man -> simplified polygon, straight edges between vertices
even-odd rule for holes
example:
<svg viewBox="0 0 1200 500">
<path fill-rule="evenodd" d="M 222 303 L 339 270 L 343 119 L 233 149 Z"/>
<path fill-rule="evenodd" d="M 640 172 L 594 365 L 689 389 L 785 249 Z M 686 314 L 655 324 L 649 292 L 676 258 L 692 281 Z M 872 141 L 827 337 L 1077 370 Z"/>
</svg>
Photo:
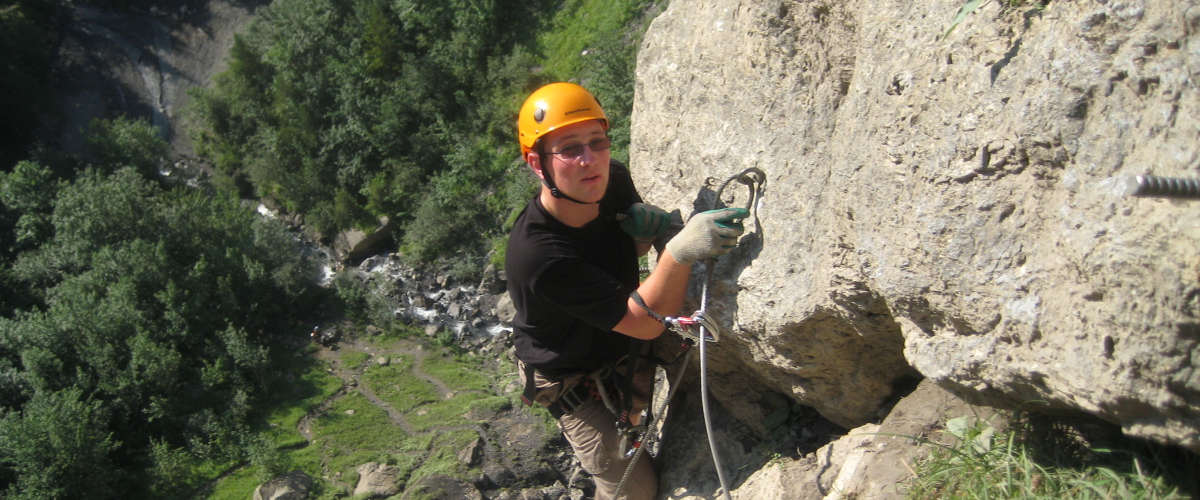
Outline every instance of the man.
<svg viewBox="0 0 1200 500">
<path fill-rule="evenodd" d="M 535 91 L 522 106 L 517 124 L 524 159 L 543 184 L 513 225 L 506 255 L 507 287 L 517 311 L 514 321 L 515 345 L 521 368 L 527 405 L 535 401 L 551 410 L 585 470 L 594 476 L 597 500 L 612 499 L 631 459 L 623 452 L 618 421 L 637 426 L 641 410 L 648 406 L 654 366 L 638 368 L 637 354 L 645 351 L 644 341 L 658 337 L 664 328 L 646 308 L 661 316 L 675 315 L 683 305 L 692 263 L 725 254 L 733 248 L 743 229 L 735 220 L 747 217 L 744 209 L 727 209 L 697 214 L 665 247 L 652 274 L 640 285 L 638 260 L 669 227 L 666 211 L 642 202 L 624 165 L 610 159 L 607 117 L 594 97 L 581 86 L 556 82 Z M 657 477 L 649 460 L 639 460 L 620 492 L 623 499 L 648 499 L 657 496 Z M 609 410 L 620 401 L 625 419 Z M 631 297 L 634 293 L 644 301 L 645 308 Z"/>
</svg>

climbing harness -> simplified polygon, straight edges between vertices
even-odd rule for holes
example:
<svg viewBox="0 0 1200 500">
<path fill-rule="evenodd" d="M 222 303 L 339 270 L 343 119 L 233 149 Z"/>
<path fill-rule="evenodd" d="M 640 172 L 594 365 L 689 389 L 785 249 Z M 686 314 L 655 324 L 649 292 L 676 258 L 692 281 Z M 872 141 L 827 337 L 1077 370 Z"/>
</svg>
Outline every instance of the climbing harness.
<svg viewBox="0 0 1200 500">
<path fill-rule="evenodd" d="M 664 317 L 651 310 L 635 290 L 630 297 L 653 318 L 684 338 L 684 342 L 679 349 L 687 351 L 683 354 L 683 364 L 665 399 L 660 404 L 656 414 L 662 414 L 677 389 L 692 354 L 691 345 L 699 342 L 701 395 L 702 409 L 710 450 L 724 496 L 728 500 L 732 499 L 713 436 L 708 399 L 706 355 L 706 343 L 719 341 L 720 334 L 719 323 L 707 309 L 709 294 L 713 281 L 716 259 L 705 260 L 706 277 L 702 287 L 700 307 L 691 317 Z M 749 187 L 750 193 L 745 207 L 748 212 L 754 208 L 766 179 L 765 172 L 755 167 L 751 167 L 725 180 L 717 191 L 714 206 L 722 203 L 722 195 L 726 187 L 734 180 Z M 614 498 L 618 497 L 644 448 L 643 444 L 649 435 L 650 430 L 648 419 L 641 424 L 646 427 L 637 438 L 632 449 L 632 458 L 614 494 Z M 622 437 L 622 450 L 624 454 L 625 436 Z"/>
</svg>

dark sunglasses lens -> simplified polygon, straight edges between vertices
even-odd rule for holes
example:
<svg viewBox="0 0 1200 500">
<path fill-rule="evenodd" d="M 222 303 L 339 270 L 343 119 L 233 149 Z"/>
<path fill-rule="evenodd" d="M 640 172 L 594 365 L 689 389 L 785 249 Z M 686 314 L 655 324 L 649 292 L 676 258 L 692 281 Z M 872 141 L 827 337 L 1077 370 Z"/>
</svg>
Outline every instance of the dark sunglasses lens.
<svg viewBox="0 0 1200 500">
<path fill-rule="evenodd" d="M 579 144 L 565 147 L 560 150 L 559 154 L 565 158 L 572 159 L 577 157 L 581 155 L 583 151 L 584 145 Z"/>
<path fill-rule="evenodd" d="M 585 145 L 594 152 L 603 151 L 609 149 L 612 143 L 611 138 L 603 137 L 592 141 L 586 144 L 577 144 L 564 147 L 556 153 L 566 159 L 574 159 L 582 155 Z"/>
</svg>

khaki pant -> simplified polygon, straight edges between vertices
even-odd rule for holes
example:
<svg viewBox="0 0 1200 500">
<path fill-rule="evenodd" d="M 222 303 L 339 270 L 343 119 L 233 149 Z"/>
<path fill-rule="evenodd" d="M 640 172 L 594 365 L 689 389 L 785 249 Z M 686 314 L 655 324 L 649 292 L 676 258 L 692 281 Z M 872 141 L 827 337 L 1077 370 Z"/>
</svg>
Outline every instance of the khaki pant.
<svg viewBox="0 0 1200 500">
<path fill-rule="evenodd" d="M 558 419 L 558 426 L 571 445 L 584 470 L 593 476 L 596 489 L 596 500 L 614 500 L 614 494 L 631 461 L 620 455 L 620 434 L 616 427 L 617 417 L 599 401 L 591 400 L 569 414 L 564 415 Z M 657 477 L 648 453 L 643 451 L 629 477 L 622 488 L 619 500 L 647 500 L 655 498 L 658 490 Z M 547 406 L 557 399 L 562 392 L 580 382 L 584 375 L 578 374 L 558 379 L 549 378 L 535 371 L 535 386 L 537 390 L 534 400 L 543 406 Z M 633 408 L 630 414 L 637 415 L 649 404 L 649 393 L 653 386 L 654 366 L 648 363 L 633 378 Z M 524 366 L 519 362 L 519 370 L 524 385 Z"/>
</svg>

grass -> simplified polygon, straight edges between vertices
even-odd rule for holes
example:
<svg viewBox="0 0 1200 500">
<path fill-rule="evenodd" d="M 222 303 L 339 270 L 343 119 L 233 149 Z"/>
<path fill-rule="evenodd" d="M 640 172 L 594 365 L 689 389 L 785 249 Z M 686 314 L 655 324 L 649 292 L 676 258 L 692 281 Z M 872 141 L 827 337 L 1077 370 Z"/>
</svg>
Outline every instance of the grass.
<svg viewBox="0 0 1200 500">
<path fill-rule="evenodd" d="M 365 352 L 357 351 L 343 351 L 339 358 L 342 366 L 349 370 L 362 365 L 371 356 Z"/>
<path fill-rule="evenodd" d="M 497 394 L 496 381 L 486 371 L 481 359 L 428 345 L 419 347 L 429 352 L 418 365 L 415 356 L 398 352 L 417 348 L 416 341 L 381 335 L 370 340 L 371 351 L 391 352 L 388 366 L 375 364 L 373 355 L 347 348 L 338 353 L 337 366 L 348 371 L 364 367 L 359 383 L 404 418 L 410 433 L 353 386 L 341 395 L 342 380 L 327 371 L 327 366 L 311 356 L 282 356 L 272 368 L 283 375 L 270 416 L 270 428 L 266 433 L 289 470 L 301 469 L 315 480 L 309 498 L 320 499 L 349 496 L 358 480 L 357 467 L 368 462 L 382 462 L 399 468 L 406 484 L 431 474 L 445 474 L 468 480 L 479 472 L 458 460 L 458 453 L 479 437 L 479 423 L 513 406 L 511 398 Z M 262 473 L 256 465 L 243 465 L 228 469 L 230 473 L 196 498 L 222 499 L 245 498 L 262 482 Z M 304 415 L 310 415 L 311 443 L 296 431 Z M 437 385 L 415 374 L 419 372 L 436 379 L 450 392 L 445 396 Z M 503 373 L 516 372 L 511 364 L 500 369 Z M 203 474 L 212 478 L 216 470 Z"/>
<path fill-rule="evenodd" d="M 637 0 L 567 0 L 551 22 L 551 28 L 539 36 L 538 43 L 547 61 L 544 70 L 559 79 L 566 80 L 578 77 L 584 64 L 588 64 L 588 56 L 582 52 L 591 48 L 605 33 L 620 32 L 633 20 L 637 19 L 655 1 Z"/>
<path fill-rule="evenodd" d="M 255 471 L 250 468 L 243 468 L 234 471 L 220 482 L 212 493 L 206 497 L 210 500 L 245 500 L 247 491 L 252 492 L 260 483 L 256 477 Z"/>
<path fill-rule="evenodd" d="M 400 450 L 409 436 L 393 424 L 385 412 L 370 402 L 358 392 L 352 392 L 335 402 L 328 411 L 313 423 L 313 441 L 305 448 L 297 451 L 294 457 L 301 468 L 307 471 L 321 471 L 322 464 L 331 474 L 356 475 L 355 468 L 364 463 L 370 462 L 380 455 Z"/>
<path fill-rule="evenodd" d="M 465 370 L 464 366 L 479 366 L 480 362 L 468 356 L 455 356 L 443 355 L 426 357 L 422 367 L 424 372 L 440 380 L 453 390 L 458 391 L 492 391 L 491 380 L 478 369 L 474 370 Z"/>
<path fill-rule="evenodd" d="M 398 363 L 395 359 L 387 366 L 372 366 L 363 375 L 363 381 L 379 399 L 383 401 L 396 410 L 405 413 L 409 412 L 420 406 L 435 402 L 440 399 L 437 387 L 433 384 L 411 373 L 412 367 L 411 358 L 403 358 Z"/>
<path fill-rule="evenodd" d="M 285 360 L 279 359 L 274 361 L 273 367 L 277 372 L 286 374 L 272 392 L 278 397 L 267 406 L 272 409 L 267 416 L 267 420 L 273 440 L 281 447 L 291 447 L 303 445 L 305 440 L 295 431 L 304 415 L 331 396 L 342 387 L 343 383 L 340 379 L 325 372 L 312 357 L 301 362 L 299 366 L 289 366 Z"/>
<path fill-rule="evenodd" d="M 461 429 L 439 435 L 430 445 L 430 454 L 419 469 L 413 472 L 413 477 L 423 477 L 435 474 L 442 474 L 459 477 L 463 477 L 469 472 L 469 468 L 460 462 L 458 458 L 458 452 L 464 449 L 473 441 L 479 437 L 477 432 L 473 429 Z"/>
<path fill-rule="evenodd" d="M 1134 443 L 1115 437 L 1111 429 L 1093 422 L 1053 421 L 1025 414 L 1016 414 L 1004 430 L 995 429 L 985 420 L 962 417 L 948 420 L 946 433 L 953 439 L 948 446 L 921 439 L 934 447 L 929 458 L 918 463 L 907 494 L 910 499 L 944 498 L 963 499 L 1107 499 L 1184 500 L 1193 498 L 1197 486 L 1193 471 L 1200 467 L 1195 457 L 1159 447 Z"/>
<path fill-rule="evenodd" d="M 477 421 L 471 415 L 476 403 L 497 396 L 491 396 L 475 393 L 458 393 L 453 398 L 425 405 L 408 415 L 408 421 L 415 431 L 420 432 L 474 425 Z"/>
</svg>

